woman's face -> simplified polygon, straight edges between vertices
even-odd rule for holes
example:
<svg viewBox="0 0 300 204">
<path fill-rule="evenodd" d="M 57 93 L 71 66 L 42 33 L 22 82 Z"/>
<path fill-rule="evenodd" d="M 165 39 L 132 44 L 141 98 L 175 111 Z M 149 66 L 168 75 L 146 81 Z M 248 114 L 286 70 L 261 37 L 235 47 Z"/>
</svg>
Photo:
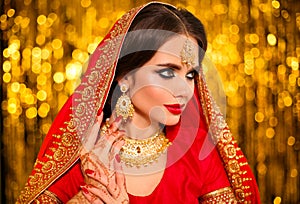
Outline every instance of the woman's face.
<svg viewBox="0 0 300 204">
<path fill-rule="evenodd" d="M 137 69 L 122 80 L 121 83 L 128 83 L 129 87 L 129 94 L 135 109 L 134 115 L 132 119 L 133 123 L 140 128 L 144 128 L 148 126 L 152 123 L 160 123 L 166 125 L 174 125 L 178 123 L 182 112 L 193 95 L 194 85 L 194 77 L 196 73 L 195 67 L 199 68 L 198 55 L 198 47 L 195 39 L 180 35 L 172 38 L 162 45 L 153 57 L 141 67 Z M 184 62 L 183 55 L 193 56 L 189 60 L 194 60 L 190 65 Z M 190 47 L 186 47 L 187 40 Z"/>
</svg>

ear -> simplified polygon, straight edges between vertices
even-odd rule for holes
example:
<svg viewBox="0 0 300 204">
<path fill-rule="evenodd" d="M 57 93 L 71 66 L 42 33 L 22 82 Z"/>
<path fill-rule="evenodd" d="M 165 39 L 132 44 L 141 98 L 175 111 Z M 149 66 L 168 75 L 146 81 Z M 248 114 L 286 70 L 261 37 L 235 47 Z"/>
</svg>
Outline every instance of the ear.
<svg viewBox="0 0 300 204">
<path fill-rule="evenodd" d="M 125 76 L 120 79 L 117 79 L 119 87 L 120 86 L 123 84 L 126 84 L 129 88 L 132 83 L 132 77 L 130 76 Z"/>
</svg>

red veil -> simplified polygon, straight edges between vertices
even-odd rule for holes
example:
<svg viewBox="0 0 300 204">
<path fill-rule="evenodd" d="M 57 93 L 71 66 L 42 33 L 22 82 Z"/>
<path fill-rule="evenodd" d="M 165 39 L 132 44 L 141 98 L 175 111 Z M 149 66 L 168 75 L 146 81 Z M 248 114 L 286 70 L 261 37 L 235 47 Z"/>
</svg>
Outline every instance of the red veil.
<svg viewBox="0 0 300 204">
<path fill-rule="evenodd" d="M 131 10 L 119 19 L 91 56 L 87 70 L 82 80 L 82 82 L 71 97 L 67 101 L 55 119 L 43 143 L 34 166 L 34 168 L 18 200 L 19 203 L 29 203 L 33 201 L 47 189 L 51 189 L 51 185 L 61 179 L 68 179 L 66 175 L 70 171 L 80 172 L 79 155 L 81 144 L 85 134 L 93 124 L 98 112 L 102 110 L 106 101 L 115 73 L 116 66 L 124 38 L 135 16 L 144 8 L 150 4 L 162 4 L 157 2 L 152 2 L 142 6 Z M 259 195 L 256 183 L 253 175 L 242 152 L 233 138 L 227 125 L 223 117 L 211 96 L 206 84 L 203 73 L 200 71 L 195 90 L 194 98 L 185 111 L 193 113 L 199 119 L 190 121 L 192 123 L 196 123 L 197 127 L 204 124 L 209 128 L 209 137 L 214 143 L 222 161 L 222 165 L 226 171 L 229 182 L 239 203 L 259 203 Z M 168 137 L 176 143 L 175 133 L 179 131 L 179 125 L 165 129 Z M 79 191 L 80 182 L 84 180 L 80 173 L 76 173 L 79 177 L 74 183 L 73 192 Z M 181 121 L 181 127 L 189 126 L 189 121 Z M 176 149 L 176 145 L 174 145 L 173 149 Z"/>
</svg>

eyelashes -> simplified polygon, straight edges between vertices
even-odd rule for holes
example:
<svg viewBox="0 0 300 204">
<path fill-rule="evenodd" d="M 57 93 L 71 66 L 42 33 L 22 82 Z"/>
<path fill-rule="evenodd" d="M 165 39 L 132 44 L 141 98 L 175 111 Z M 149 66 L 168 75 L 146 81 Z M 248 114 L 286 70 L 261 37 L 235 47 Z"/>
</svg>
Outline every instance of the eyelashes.
<svg viewBox="0 0 300 204">
<path fill-rule="evenodd" d="M 175 74 L 173 69 L 169 68 L 164 68 L 166 69 L 163 69 L 156 71 L 160 76 L 161 77 L 165 79 L 170 79 L 176 76 L 175 75 Z"/>
<path fill-rule="evenodd" d="M 186 78 L 190 79 L 188 80 L 193 80 L 195 76 L 197 71 L 195 70 L 193 70 L 189 72 L 186 76 Z"/>
<path fill-rule="evenodd" d="M 166 68 L 158 70 L 155 72 L 158 73 L 160 77 L 164 78 L 165 79 L 170 79 L 176 76 L 176 75 L 175 71 L 171 68 Z M 196 70 L 191 70 L 193 71 L 188 72 L 185 77 L 189 80 L 193 80 L 196 74 Z"/>
</svg>

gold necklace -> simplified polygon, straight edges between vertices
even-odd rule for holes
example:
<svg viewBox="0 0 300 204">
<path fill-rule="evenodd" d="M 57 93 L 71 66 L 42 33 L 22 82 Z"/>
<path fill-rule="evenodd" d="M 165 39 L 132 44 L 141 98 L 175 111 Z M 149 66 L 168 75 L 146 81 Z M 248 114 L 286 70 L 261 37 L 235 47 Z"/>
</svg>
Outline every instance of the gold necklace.
<svg viewBox="0 0 300 204">
<path fill-rule="evenodd" d="M 125 142 L 121 149 L 119 154 L 121 159 L 125 164 L 126 165 L 131 167 L 135 166 L 138 167 L 143 166 L 141 165 L 146 166 L 157 160 L 161 154 L 165 152 L 166 148 L 171 145 L 171 142 L 166 138 L 164 133 L 162 132 L 157 132 L 155 135 L 145 139 L 140 140 L 138 139 L 132 139 L 125 137 L 124 138 Z"/>
</svg>

